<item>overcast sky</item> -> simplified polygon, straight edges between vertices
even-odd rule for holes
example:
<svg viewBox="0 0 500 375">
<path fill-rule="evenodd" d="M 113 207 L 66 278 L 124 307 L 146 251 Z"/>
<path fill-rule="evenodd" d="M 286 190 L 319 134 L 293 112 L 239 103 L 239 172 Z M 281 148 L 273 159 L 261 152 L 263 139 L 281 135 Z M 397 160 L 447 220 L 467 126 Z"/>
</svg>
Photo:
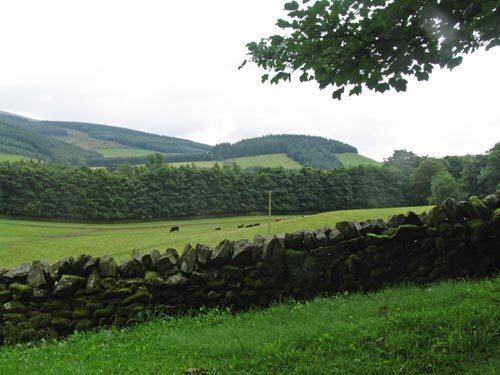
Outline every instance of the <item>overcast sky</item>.
<svg viewBox="0 0 500 375">
<path fill-rule="evenodd" d="M 0 0 L 2 19 L 0 23 L 0 109 L 41 119 L 82 121 L 108 124 L 194 140 L 211 144 L 267 134 L 290 133 L 318 135 L 347 142 L 357 147 L 360 153 L 381 160 L 389 156 L 394 149 L 406 148 L 420 154 L 439 156 L 450 154 L 482 153 L 500 141 L 500 48 L 466 57 L 463 64 L 451 72 L 436 70 L 428 82 L 411 82 L 406 93 L 377 94 L 366 92 L 358 97 L 345 98 L 340 102 L 331 99 L 331 90 L 320 91 L 314 84 L 287 83 L 279 86 L 261 85 L 259 70 L 251 66 L 239 72 L 237 67 L 245 57 L 245 44 L 276 31 L 274 24 L 277 18 L 283 16 L 283 0 L 152 1 Z"/>
</svg>

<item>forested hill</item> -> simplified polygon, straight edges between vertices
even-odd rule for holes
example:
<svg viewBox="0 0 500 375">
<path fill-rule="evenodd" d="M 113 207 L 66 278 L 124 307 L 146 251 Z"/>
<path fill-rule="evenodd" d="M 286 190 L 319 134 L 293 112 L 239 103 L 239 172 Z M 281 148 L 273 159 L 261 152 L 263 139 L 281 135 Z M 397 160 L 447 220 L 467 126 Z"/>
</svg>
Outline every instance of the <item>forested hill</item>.
<svg viewBox="0 0 500 375">
<path fill-rule="evenodd" d="M 63 141 L 91 151 L 97 151 L 101 148 L 124 146 L 145 149 L 154 152 L 178 154 L 181 153 L 200 153 L 209 151 L 211 146 L 183 139 L 152 134 L 119 127 L 96 124 L 76 122 L 48 121 L 40 121 L 34 120 L 4 112 L 0 112 L 0 121 L 17 126 L 40 135 L 56 138 Z"/>
<path fill-rule="evenodd" d="M 261 156 L 272 159 L 274 154 L 281 154 L 281 159 L 277 158 L 272 166 L 277 167 L 288 165 L 279 163 L 284 158 L 299 165 L 328 170 L 366 163 L 359 156 L 355 147 L 338 141 L 316 136 L 296 135 L 272 135 L 242 140 L 233 144 L 223 143 L 213 146 L 173 137 L 152 134 L 113 126 L 76 122 L 36 120 L 0 111 L 0 153 L 70 165 L 83 164 L 94 167 L 113 167 L 126 163 L 133 165 L 146 164 L 151 154 L 156 153 L 162 154 L 161 158 L 168 163 L 185 162 L 238 162 L 237 158 Z M 353 162 L 344 163 L 339 156 L 341 154 Z M 259 164 L 257 160 L 255 166 L 271 166 Z"/>
<path fill-rule="evenodd" d="M 71 144 L 67 143 L 28 131 L 22 128 L 0 121 L 0 153 L 19 155 L 34 159 L 53 162 L 72 164 L 76 164 L 83 160 L 98 156 L 98 154 L 84 150 Z"/>
<path fill-rule="evenodd" d="M 238 157 L 259 155 L 264 154 L 285 153 L 290 157 L 303 165 L 321 169 L 333 169 L 342 167 L 342 163 L 337 159 L 336 154 L 347 153 L 357 153 L 357 149 L 351 145 L 338 141 L 316 136 L 298 135 L 285 135 L 270 135 L 242 140 L 233 144 L 227 143 L 222 143 L 217 145 L 212 149 L 212 153 L 217 156 L 226 159 Z"/>
</svg>

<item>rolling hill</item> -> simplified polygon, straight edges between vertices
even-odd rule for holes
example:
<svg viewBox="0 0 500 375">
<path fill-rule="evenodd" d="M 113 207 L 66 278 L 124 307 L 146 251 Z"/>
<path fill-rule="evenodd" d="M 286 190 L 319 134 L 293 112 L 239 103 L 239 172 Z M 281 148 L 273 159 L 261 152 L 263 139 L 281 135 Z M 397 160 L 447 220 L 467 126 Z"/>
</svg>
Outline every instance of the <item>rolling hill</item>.
<svg viewBox="0 0 500 375">
<path fill-rule="evenodd" d="M 71 164 L 75 164 L 83 160 L 98 156 L 96 153 L 84 150 L 71 144 L 47 137 L 33 132 L 12 124 L 6 123 L 0 120 L 0 152 L 4 154 L 16 155 L 29 158 L 54 162 L 65 162 Z"/>
<path fill-rule="evenodd" d="M 357 148 L 342 142 L 321 137 L 314 136 L 281 134 L 283 135 L 270 135 L 242 140 L 233 144 L 227 143 L 218 144 L 213 148 L 212 152 L 216 155 L 225 159 L 239 157 L 252 156 L 265 154 L 284 153 L 294 160 L 305 166 L 309 166 L 321 169 L 333 169 L 343 167 L 342 163 L 337 159 L 336 154 L 346 153 L 347 152 L 357 154 Z"/>
<path fill-rule="evenodd" d="M 377 162 L 359 155 L 355 147 L 342 142 L 321 137 L 300 135 L 270 135 L 242 140 L 233 144 L 225 143 L 212 146 L 184 139 L 152 134 L 113 126 L 76 122 L 35 120 L 6 112 L 0 111 L 0 152 L 6 155 L 0 160 L 15 160 L 26 158 L 73 165 L 84 164 L 94 167 L 109 167 L 127 163 L 133 165 L 146 164 L 148 155 L 155 153 L 162 154 L 166 162 L 171 163 L 175 166 L 194 163 L 200 166 L 209 167 L 216 163 L 234 162 L 243 168 L 252 167 L 273 167 L 298 168 L 305 166 L 322 169 L 332 169 L 363 164 L 375 165 Z"/>
</svg>

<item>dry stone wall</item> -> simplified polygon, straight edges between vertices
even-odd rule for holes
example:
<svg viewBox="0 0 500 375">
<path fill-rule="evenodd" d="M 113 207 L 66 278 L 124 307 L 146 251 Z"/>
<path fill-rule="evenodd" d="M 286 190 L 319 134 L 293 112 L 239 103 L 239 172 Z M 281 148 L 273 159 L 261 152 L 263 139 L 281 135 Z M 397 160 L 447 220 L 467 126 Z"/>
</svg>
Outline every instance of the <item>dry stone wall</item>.
<svg viewBox="0 0 500 375">
<path fill-rule="evenodd" d="M 257 236 L 253 241 L 223 241 L 214 248 L 202 245 L 187 245 L 180 256 L 174 248 L 145 254 L 134 252 L 131 258 L 118 264 L 113 258 L 105 256 L 98 258 L 85 255 L 63 259 L 52 265 L 44 261 L 37 261 L 10 269 L 0 269 L 0 342 L 5 343 L 61 337 L 76 331 L 91 330 L 110 325 L 124 326 L 138 321 L 141 313 L 153 309 L 175 314 L 195 310 L 200 307 L 230 306 L 236 310 L 265 305 L 282 298 L 309 298 L 316 295 L 350 291 L 368 291 L 404 282 L 425 283 L 445 278 L 482 277 L 496 273 L 500 266 L 500 191 L 482 201 L 476 197 L 460 203 L 449 199 L 426 214 L 418 215 L 414 213 L 392 216 L 386 222 L 380 219 L 363 222 L 339 222 L 335 227 L 268 237 Z"/>
</svg>

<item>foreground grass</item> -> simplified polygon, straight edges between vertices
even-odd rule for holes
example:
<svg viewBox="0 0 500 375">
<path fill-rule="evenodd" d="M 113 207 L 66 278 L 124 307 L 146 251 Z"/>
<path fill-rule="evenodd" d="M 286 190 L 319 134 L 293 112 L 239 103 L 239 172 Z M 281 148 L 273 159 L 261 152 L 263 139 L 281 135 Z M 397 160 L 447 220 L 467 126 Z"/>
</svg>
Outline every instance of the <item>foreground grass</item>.
<svg viewBox="0 0 500 375">
<path fill-rule="evenodd" d="M 52 262 L 67 256 L 74 256 L 84 253 L 97 256 L 107 254 L 119 260 L 128 257 L 133 249 L 146 251 L 154 249 L 162 250 L 171 247 L 182 250 L 187 243 L 214 245 L 224 239 L 252 239 L 257 234 L 267 234 L 268 230 L 267 226 L 268 218 L 264 216 L 241 216 L 208 219 L 182 220 L 127 224 L 86 224 L 0 219 L 0 266 L 9 267 L 24 262 L 30 262 L 36 259 L 45 259 Z M 315 229 L 327 226 L 333 226 L 336 222 L 346 220 L 363 220 L 379 218 L 386 218 L 390 215 L 412 210 L 416 212 L 428 211 L 430 207 L 406 207 L 404 208 L 392 208 L 340 211 L 304 216 L 291 215 L 274 217 L 271 225 L 271 233 L 285 233 L 303 229 Z M 237 229 L 238 225 L 260 223 L 260 227 L 245 229 Z M 180 225 L 180 232 L 170 234 L 169 230 L 172 225 Z M 283 221 L 278 223 L 273 221 L 278 217 Z M 215 231 L 219 226 L 221 231 Z"/>
<path fill-rule="evenodd" d="M 369 158 L 362 155 L 357 154 L 353 153 L 343 153 L 341 154 L 336 154 L 337 159 L 342 163 L 345 168 L 361 165 L 378 166 L 382 165 L 381 164 L 381 163 Z"/>
<path fill-rule="evenodd" d="M 115 330 L 73 335 L 66 341 L 30 346 L 3 347 L 0 351 L 0 374 L 30 374 L 34 372 L 46 374 L 76 374 L 91 373 L 114 374 L 181 374 L 187 368 L 202 368 L 214 374 L 496 374 L 500 364 L 500 279 L 477 282 L 448 282 L 426 287 L 400 287 L 366 295 L 339 296 L 327 299 L 321 298 L 304 304 L 288 303 L 263 310 L 233 315 L 222 312 L 210 312 L 204 316 L 175 319 L 159 319 L 120 331 Z"/>
<path fill-rule="evenodd" d="M 229 162 L 234 162 L 242 168 L 255 167 L 263 167 L 274 168 L 281 167 L 289 169 L 299 169 L 304 166 L 283 153 L 279 154 L 268 154 L 228 159 Z M 188 162 L 170 163 L 168 164 L 176 167 L 186 165 L 193 165 L 200 167 L 208 168 L 212 167 L 217 163 L 220 165 L 224 163 L 220 161 L 201 161 L 197 162 Z"/>
</svg>

